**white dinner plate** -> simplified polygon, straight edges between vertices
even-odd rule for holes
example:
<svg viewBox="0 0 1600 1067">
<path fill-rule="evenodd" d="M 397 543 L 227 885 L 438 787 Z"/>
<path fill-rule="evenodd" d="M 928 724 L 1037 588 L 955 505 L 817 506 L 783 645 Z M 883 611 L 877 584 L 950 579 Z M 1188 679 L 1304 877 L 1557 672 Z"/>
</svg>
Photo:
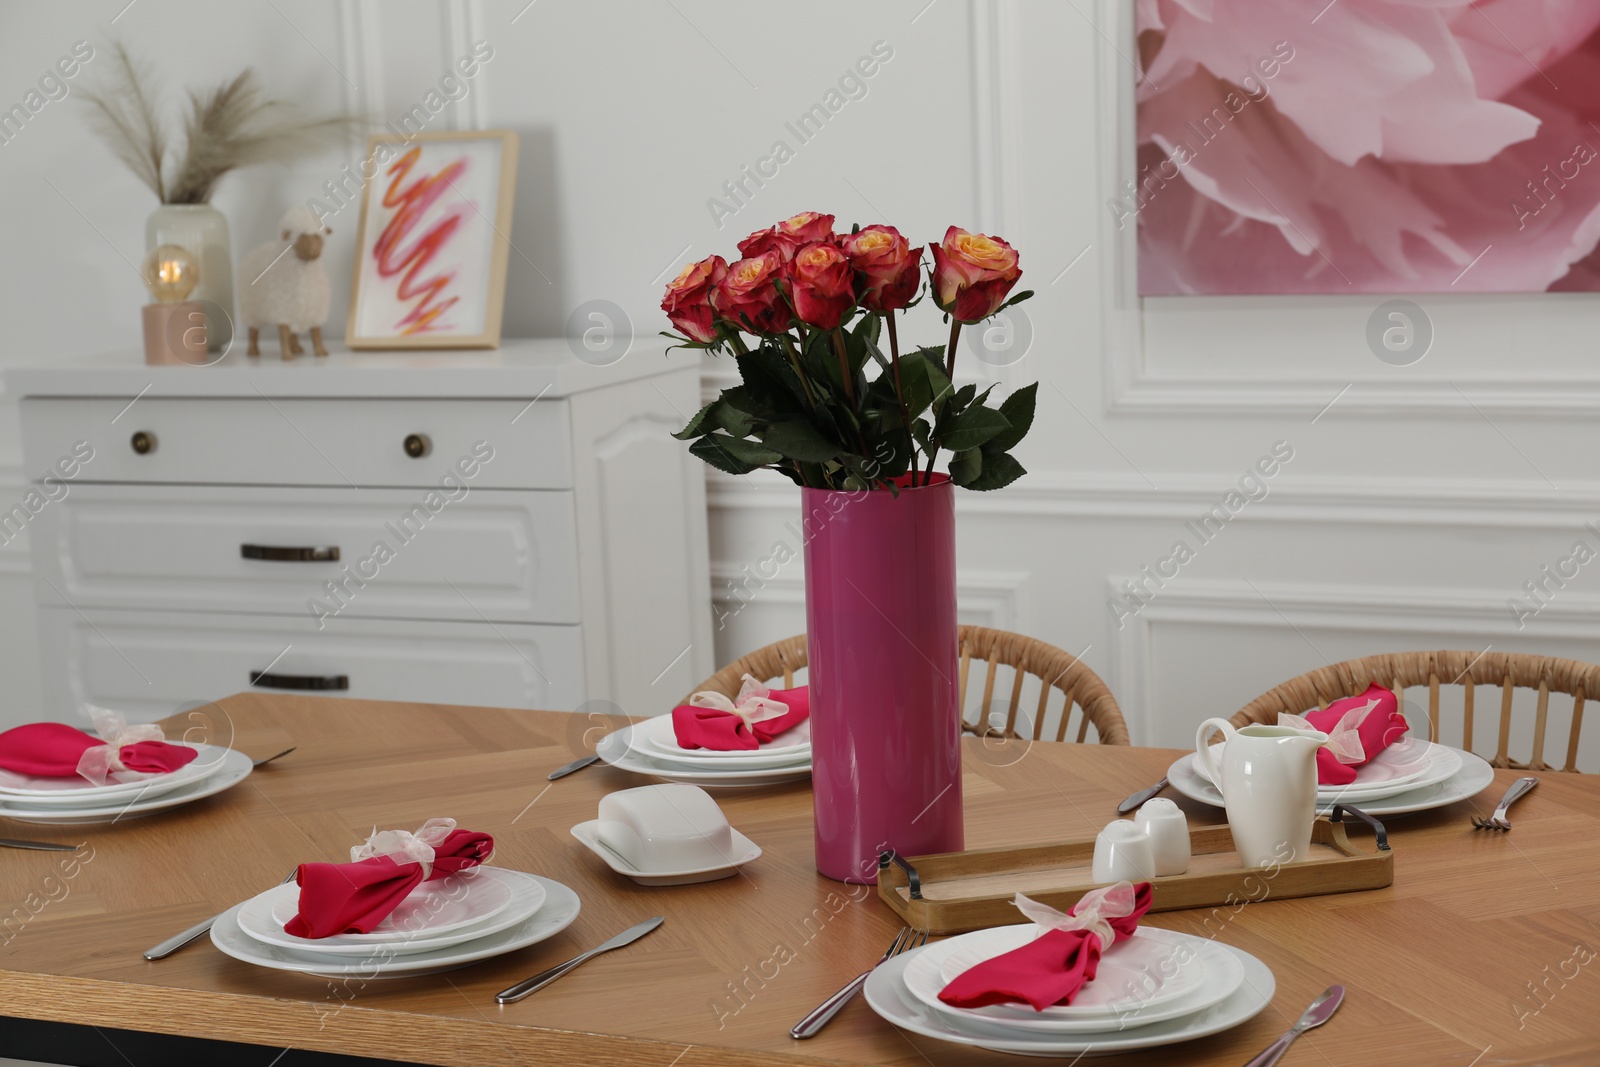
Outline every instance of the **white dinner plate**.
<svg viewBox="0 0 1600 1067">
<path fill-rule="evenodd" d="M 627 728 L 629 746 L 637 753 L 649 759 L 690 767 L 716 767 L 746 769 L 773 769 L 810 765 L 811 753 L 809 719 L 757 749 L 721 751 L 702 749 L 686 749 L 677 744 L 670 714 L 647 720 Z"/>
<path fill-rule="evenodd" d="M 918 1001 L 965 1024 L 985 1024 L 995 1027 L 1057 1033 L 1079 1033 L 1124 1030 L 1196 1013 L 1229 996 L 1246 977 L 1238 958 L 1207 939 L 1155 928 L 1141 928 L 1131 941 L 1119 941 L 1099 960 L 1099 972 L 1071 1004 L 1035 1011 L 1030 1005 L 991 1005 L 986 1008 L 955 1008 L 939 1000 L 939 993 L 969 967 L 1027 943 L 1037 931 L 1037 925 L 1029 924 L 977 931 L 987 936 L 943 952 L 926 953 L 906 967 L 906 986 Z M 953 937 L 938 947 L 959 941 Z"/>
<path fill-rule="evenodd" d="M 48 778 L 24 775 L 0 769 L 0 801 L 18 801 L 41 807 L 87 806 L 96 807 L 137 798 L 148 799 L 202 780 L 220 771 L 226 749 L 211 745 L 168 742 L 172 744 L 199 750 L 196 758 L 178 770 L 131 781 L 109 781 L 106 785 L 96 786 L 81 778 Z"/>
<path fill-rule="evenodd" d="M 495 879 L 480 880 L 470 872 L 483 868 L 473 868 L 459 874 L 419 884 L 399 906 L 370 932 L 338 935 L 355 943 L 379 944 L 406 940 L 417 934 L 444 934 L 492 917 L 509 906 L 512 898 L 509 884 Z M 261 895 L 270 899 L 270 918 L 282 929 L 298 912 L 299 886 L 290 884 L 277 887 Z"/>
<path fill-rule="evenodd" d="M 364 979 L 385 979 L 443 972 L 524 948 L 557 935 L 574 921 L 580 910 L 579 898 L 573 890 L 551 879 L 531 875 L 545 889 L 546 901 L 531 917 L 507 929 L 447 947 L 390 958 L 378 958 L 377 952 L 356 958 L 337 958 L 298 951 L 260 942 L 240 928 L 237 917 L 241 904 L 218 916 L 211 929 L 211 939 L 220 951 L 244 962 L 271 969 L 301 973 L 322 978 L 339 978 L 357 974 Z"/>
<path fill-rule="evenodd" d="M 1127 1029 L 1077 1033 L 1052 1033 L 1016 1030 L 1001 1032 L 988 1023 L 968 1025 L 956 1018 L 940 1014 L 911 994 L 905 983 L 905 972 L 917 955 L 933 945 L 897 955 L 874 970 L 863 991 L 870 1006 L 887 1022 L 917 1034 L 953 1043 L 1022 1055 L 1062 1057 L 1107 1055 L 1137 1049 L 1163 1046 L 1207 1036 L 1242 1024 L 1261 1012 L 1271 1001 L 1276 986 L 1271 970 L 1257 958 L 1229 946 L 1217 946 L 1239 958 L 1244 978 L 1235 992 L 1208 1008 L 1162 1022 Z"/>
<path fill-rule="evenodd" d="M 242 752 L 224 749 L 219 769 L 206 777 L 152 798 L 134 798 L 126 802 L 90 807 L 41 806 L 16 799 L 0 799 L 0 818 L 27 823 L 61 825 L 82 825 L 105 824 L 152 814 L 220 793 L 246 779 L 253 769 L 252 760 Z"/>
<path fill-rule="evenodd" d="M 702 768 L 689 766 L 647 756 L 629 745 L 629 730 L 625 729 L 608 735 L 599 742 L 595 751 L 603 761 L 616 768 L 669 781 L 695 785 L 708 789 L 760 788 L 803 780 L 811 776 L 810 766 L 746 769 L 713 766 Z"/>
<path fill-rule="evenodd" d="M 976 1009 L 957 1008 L 939 1001 L 939 994 L 962 973 L 984 961 L 1021 947 L 1038 937 L 1041 929 L 1032 922 L 976 931 L 936 943 L 937 951 L 921 953 L 907 971 L 904 982 L 913 996 L 936 1011 L 999 1025 L 1044 1023 L 1076 1023 L 1089 1029 L 1115 1028 L 1123 1018 L 1190 995 L 1208 984 L 1207 968 L 1197 944 L 1205 940 L 1154 928 L 1140 930 L 1131 940 L 1120 940 L 1100 959 L 1096 978 L 1084 986 L 1071 1005 L 1055 1005 L 1038 1012 L 1026 1004 L 994 1005 Z"/>
<path fill-rule="evenodd" d="M 411 931 L 402 922 L 398 929 L 383 929 L 400 914 L 400 909 L 369 935 L 348 934 L 319 939 L 300 938 L 286 933 L 278 916 L 283 909 L 282 890 L 289 890 L 289 911 L 295 911 L 298 887 L 292 884 L 278 887 L 242 903 L 235 919 L 244 932 L 261 942 L 314 955 L 357 956 L 372 958 L 413 954 L 459 944 L 508 929 L 532 917 L 545 902 L 545 889 L 532 875 L 498 868 L 480 866 L 469 885 L 480 894 L 472 909 L 482 913 L 466 922 L 447 922 Z M 423 886 L 443 888 L 441 915 L 458 913 L 463 899 L 459 875 Z M 429 917 L 427 912 L 418 912 L 416 892 L 401 908 L 409 908 L 412 919 Z"/>
<path fill-rule="evenodd" d="M 623 857 L 600 841 L 597 832 L 600 820 L 591 820 L 572 827 L 571 833 L 616 872 L 625 875 L 639 884 L 649 886 L 667 886 L 691 884 L 716 880 L 737 875 L 739 867 L 756 859 L 763 853 L 760 847 L 740 832 L 731 828 L 732 848 L 724 863 L 709 867 L 656 871 L 644 871 L 633 866 Z"/>
<path fill-rule="evenodd" d="M 1462 762 L 1461 770 L 1442 782 L 1424 786 L 1414 786 L 1402 792 L 1376 800 L 1359 802 L 1341 797 L 1337 800 L 1317 799 L 1318 814 L 1328 814 L 1336 803 L 1346 803 L 1374 816 L 1401 814 L 1440 807 L 1473 797 L 1493 782 L 1494 770 L 1486 761 L 1472 753 L 1454 750 Z M 1225 806 L 1220 792 L 1195 767 L 1192 753 L 1175 761 L 1168 769 L 1169 784 L 1180 794 L 1220 809 Z"/>
<path fill-rule="evenodd" d="M 1317 785 L 1317 793 L 1332 793 L 1341 790 L 1357 790 L 1369 792 L 1415 781 L 1431 770 L 1439 758 L 1445 758 L 1450 749 L 1416 737 L 1404 737 L 1355 769 L 1355 781 L 1345 785 Z M 1211 761 L 1222 767 L 1222 755 L 1227 749 L 1227 741 L 1218 741 L 1211 745 Z M 1197 759 L 1194 766 L 1207 781 L 1213 781 L 1205 763 Z"/>
</svg>

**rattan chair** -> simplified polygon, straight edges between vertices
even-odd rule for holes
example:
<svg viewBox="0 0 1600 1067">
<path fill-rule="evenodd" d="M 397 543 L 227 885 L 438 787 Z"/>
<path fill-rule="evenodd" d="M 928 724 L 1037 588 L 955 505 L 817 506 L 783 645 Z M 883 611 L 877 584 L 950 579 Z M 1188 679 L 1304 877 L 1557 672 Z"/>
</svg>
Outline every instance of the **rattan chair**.
<svg viewBox="0 0 1600 1067">
<path fill-rule="evenodd" d="M 1547 771 L 1556 769 L 1543 761 L 1551 692 L 1572 695 L 1573 707 L 1563 772 L 1575 772 L 1585 698 L 1600 691 L 1600 666 L 1573 660 L 1516 653 L 1435 651 L 1386 654 L 1351 660 L 1314 670 L 1285 682 L 1256 698 L 1231 718 L 1235 726 L 1276 721 L 1280 711 L 1300 714 L 1327 706 L 1331 701 L 1363 693 L 1372 682 L 1393 689 L 1403 702 L 1405 688 L 1427 686 L 1431 740 L 1440 741 L 1440 686 L 1463 686 L 1463 749 L 1473 749 L 1475 690 L 1477 685 L 1499 686 L 1501 693 L 1497 753 L 1490 762 L 1496 767 Z M 1511 760 L 1508 751 L 1513 714 L 1513 692 L 1517 687 L 1537 690 L 1530 761 Z"/>
<path fill-rule="evenodd" d="M 1036 678 L 1039 690 L 1037 705 L 1029 731 L 1035 740 L 1066 741 L 1074 706 L 1079 710 L 1075 741 L 1084 742 L 1092 723 L 1098 743 L 1127 746 L 1130 742 L 1124 718 L 1113 695 L 1097 674 L 1075 656 L 1037 639 L 1006 631 L 966 625 L 959 627 L 959 696 L 965 714 L 971 662 L 986 663 L 982 696 L 975 719 L 963 718 L 963 731 L 974 734 L 1002 732 L 1002 727 L 986 721 L 985 710 L 991 708 L 1001 667 L 1011 668 L 1012 676 L 1003 734 L 1015 737 L 1021 701 L 1028 678 Z M 746 673 L 764 682 L 783 681 L 783 688 L 793 687 L 796 672 L 808 666 L 807 637 L 803 634 L 772 643 L 729 664 L 693 689 L 714 691 L 735 697 Z M 1053 737 L 1042 736 L 1048 718 L 1057 721 Z M 1054 691 L 1063 694 L 1064 701 L 1051 701 Z"/>
</svg>

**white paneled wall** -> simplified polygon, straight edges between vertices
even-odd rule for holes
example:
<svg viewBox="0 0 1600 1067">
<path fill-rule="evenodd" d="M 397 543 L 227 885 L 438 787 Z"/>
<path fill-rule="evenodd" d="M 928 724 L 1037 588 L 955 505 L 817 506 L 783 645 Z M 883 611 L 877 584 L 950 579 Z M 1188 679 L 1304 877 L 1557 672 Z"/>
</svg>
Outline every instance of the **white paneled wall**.
<svg viewBox="0 0 1600 1067">
<path fill-rule="evenodd" d="M 514 126 L 523 138 L 506 322 L 508 335 L 560 333 L 569 311 L 590 298 L 621 304 L 642 336 L 660 329 L 659 288 L 685 261 L 732 248 L 746 232 L 803 208 L 834 211 L 842 222 L 887 220 L 923 241 L 953 223 L 1003 234 L 1022 250 L 1033 346 L 1013 367 L 967 366 L 1005 388 L 1040 379 L 1040 417 L 1020 454 L 1031 475 L 999 495 L 961 498 L 959 559 L 963 619 L 1023 630 L 1078 653 L 1108 678 L 1142 743 L 1184 744 L 1199 717 L 1231 713 L 1266 686 L 1331 658 L 1440 645 L 1600 656 L 1600 563 L 1581 570 L 1521 630 L 1506 603 L 1572 547 L 1600 517 L 1600 372 L 1590 339 L 1598 310 L 1591 296 L 1416 297 L 1435 323 L 1433 350 L 1410 368 L 1380 363 L 1365 345 L 1366 319 L 1379 300 L 1362 298 L 1136 299 L 1131 240 L 1105 208 L 1132 161 L 1128 4 L 1119 0 L 818 0 L 802 8 L 702 0 L 514 0 L 144 1 L 125 11 L 114 3 L 30 6 L 10 14 L 0 44 L 2 105 L 80 38 L 102 48 L 112 31 L 159 65 L 169 91 L 255 65 L 275 91 L 396 121 L 438 87 L 446 67 L 481 39 L 494 53 L 433 127 Z M 71 98 L 48 105 L 0 153 L 0 186 L 11 192 L 0 278 L 8 325 L 0 365 L 135 343 L 145 195 L 88 134 Z M 713 477 L 710 486 L 719 661 L 804 627 L 795 491 L 784 482 Z M 218 199 L 241 251 L 266 235 L 282 206 L 314 196 L 359 152 L 354 143 L 296 168 L 264 167 L 228 178 Z M 0 548 L 0 665 L 13 699 L 30 700 L 27 597 L 17 554 Z M 1280 441 L 1294 454 L 1203 543 L 1191 530 Z M 789 128 L 876 47 L 889 55 L 804 142 Z M 343 308 L 355 209 L 334 216 L 330 259 L 337 309 Z M 0 504 L 20 492 L 11 409 L 0 407 Z M 734 202 L 724 190 L 782 141 L 793 157 Z M 936 315 L 923 307 L 907 332 L 918 343 L 942 341 Z M 1142 582 L 1147 604 L 1112 610 L 1125 581 Z M 1194 552 L 1175 572 L 1169 562 L 1180 539 Z M 727 380 L 728 367 L 710 366 L 707 387 Z"/>
</svg>

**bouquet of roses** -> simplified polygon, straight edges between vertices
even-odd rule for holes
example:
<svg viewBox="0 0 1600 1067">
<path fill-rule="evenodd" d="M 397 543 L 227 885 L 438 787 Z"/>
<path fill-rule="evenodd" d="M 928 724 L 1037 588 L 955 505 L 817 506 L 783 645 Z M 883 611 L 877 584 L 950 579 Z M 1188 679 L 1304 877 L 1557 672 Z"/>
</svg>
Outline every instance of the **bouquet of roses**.
<svg viewBox="0 0 1600 1067">
<path fill-rule="evenodd" d="M 675 437 L 692 441 L 691 452 L 720 470 L 736 474 L 772 468 L 804 487 L 857 490 L 930 484 L 938 452 L 947 451 L 949 478 L 973 491 L 1002 488 L 1026 472 L 1010 453 L 1033 423 L 1037 384 L 1029 384 L 993 407 L 975 385 L 952 386 L 960 328 L 981 322 L 1033 293 L 1010 294 L 1021 274 L 1016 251 L 1003 240 L 950 227 L 941 243 L 929 246 L 928 292 L 950 324 L 949 343 L 900 353 L 895 317 L 921 300 L 923 248 L 915 248 L 892 226 L 874 225 L 833 233 L 834 216 L 806 212 L 750 235 L 737 246 L 743 258 L 730 265 L 716 254 L 688 266 L 667 288 L 661 307 L 681 334 L 665 333 L 683 346 L 734 355 L 742 382 L 699 411 Z"/>
</svg>

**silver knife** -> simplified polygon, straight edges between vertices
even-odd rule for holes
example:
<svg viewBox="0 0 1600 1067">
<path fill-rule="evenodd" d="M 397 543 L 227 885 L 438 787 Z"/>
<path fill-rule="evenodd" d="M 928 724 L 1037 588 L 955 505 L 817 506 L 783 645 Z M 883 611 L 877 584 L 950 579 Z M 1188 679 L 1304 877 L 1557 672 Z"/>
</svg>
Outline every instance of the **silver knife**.
<svg viewBox="0 0 1600 1067">
<path fill-rule="evenodd" d="M 591 755 L 579 759 L 561 767 L 548 775 L 548 780 L 553 781 L 575 772 L 600 760 L 600 755 Z"/>
<path fill-rule="evenodd" d="M 664 920 L 660 915 L 640 923 L 619 934 L 595 948 L 512 986 L 495 995 L 497 1002 L 503 1005 L 515 1002 L 548 985 L 595 956 L 628 945 L 659 927 Z"/>
<path fill-rule="evenodd" d="M 223 913 L 219 913 L 146 950 L 142 955 L 146 960 L 154 961 L 166 958 L 209 931 L 215 922 Z M 294 880 L 298 871 L 296 866 L 280 884 L 286 884 Z"/>
<path fill-rule="evenodd" d="M 1345 992 L 1343 985 L 1332 985 L 1312 1002 L 1294 1026 L 1260 1054 L 1248 1062 L 1244 1067 L 1272 1067 L 1276 1064 L 1296 1038 L 1306 1031 L 1327 1021 L 1341 1005 Z"/>
<path fill-rule="evenodd" d="M 1119 814 L 1126 814 L 1133 811 L 1158 794 L 1168 785 L 1168 778 L 1164 776 L 1154 785 L 1131 795 L 1120 804 L 1117 809 Z"/>
<path fill-rule="evenodd" d="M 67 845 L 45 842 L 0 838 L 0 846 L 22 849 L 49 851 L 62 851 L 71 852 L 77 850 L 77 846 Z"/>
</svg>

